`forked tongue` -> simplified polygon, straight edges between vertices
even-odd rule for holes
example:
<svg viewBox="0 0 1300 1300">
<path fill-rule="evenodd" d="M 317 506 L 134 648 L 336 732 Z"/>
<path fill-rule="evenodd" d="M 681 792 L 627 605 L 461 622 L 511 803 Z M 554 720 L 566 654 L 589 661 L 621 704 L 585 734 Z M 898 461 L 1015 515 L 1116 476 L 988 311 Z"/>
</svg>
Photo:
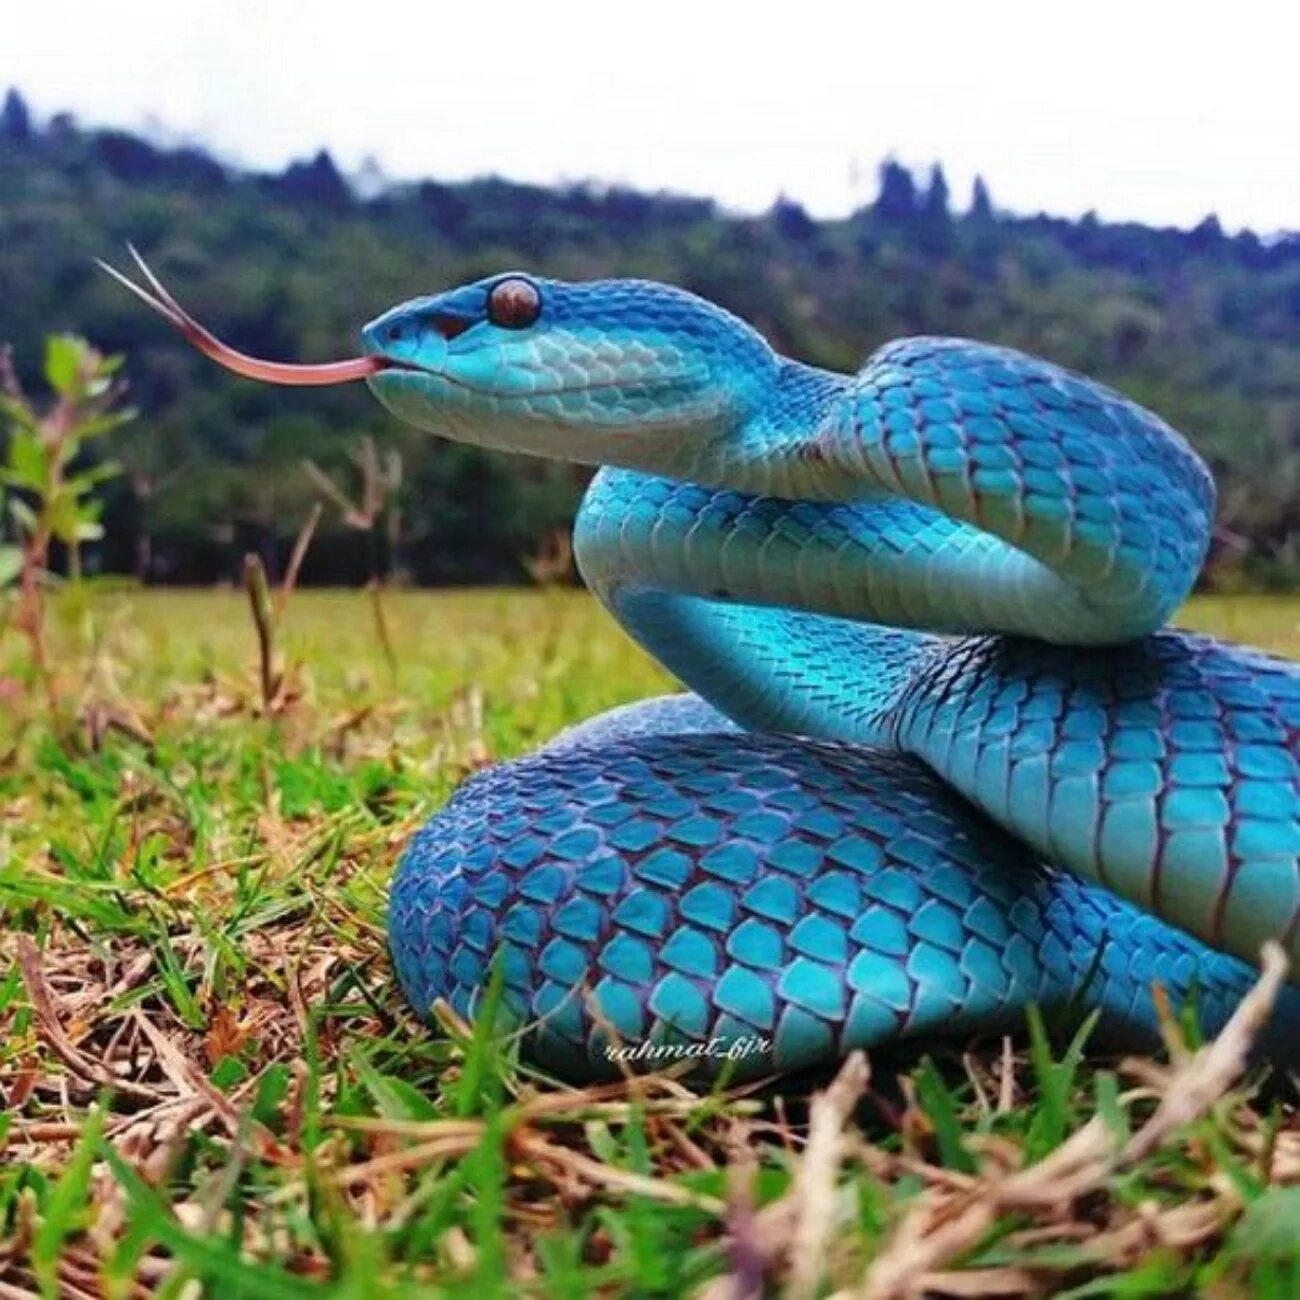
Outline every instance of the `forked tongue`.
<svg viewBox="0 0 1300 1300">
<path fill-rule="evenodd" d="M 156 277 L 135 248 L 128 244 L 129 250 L 150 288 L 142 287 L 110 265 L 97 259 L 100 267 L 164 318 L 196 349 L 228 370 L 241 376 L 281 385 L 304 386 L 323 386 L 347 383 L 366 378 L 387 368 L 388 363 L 379 357 L 363 356 L 341 361 L 318 364 L 298 364 L 269 361 L 240 352 L 221 341 L 185 311 Z"/>
</svg>

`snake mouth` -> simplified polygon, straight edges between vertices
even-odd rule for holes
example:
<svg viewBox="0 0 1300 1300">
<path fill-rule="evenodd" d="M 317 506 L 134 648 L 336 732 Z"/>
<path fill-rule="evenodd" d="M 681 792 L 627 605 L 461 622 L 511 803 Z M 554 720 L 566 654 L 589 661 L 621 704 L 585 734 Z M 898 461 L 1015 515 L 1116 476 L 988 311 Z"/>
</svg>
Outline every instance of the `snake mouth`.
<svg viewBox="0 0 1300 1300">
<path fill-rule="evenodd" d="M 219 338 L 199 322 L 168 291 L 133 245 L 126 245 L 147 285 L 141 285 L 106 262 L 96 258 L 99 267 L 167 321 L 196 350 L 234 374 L 268 383 L 287 386 L 330 386 L 375 379 L 386 374 L 413 374 L 444 383 L 480 398 L 517 398 L 524 401 L 617 389 L 625 391 L 635 389 L 638 395 L 652 395 L 673 389 L 695 378 L 688 371 L 643 376 L 634 381 L 619 379 L 531 387 L 512 393 L 487 385 L 475 384 L 458 375 L 376 351 L 338 361 L 308 364 L 275 361 L 241 352 Z"/>
<path fill-rule="evenodd" d="M 567 384 L 521 388 L 516 391 L 473 383 L 460 376 L 444 370 L 376 355 L 375 360 L 380 363 L 370 377 L 392 374 L 410 373 L 445 382 L 449 386 L 477 397 L 495 399 L 499 401 L 514 399 L 523 403 L 545 398 L 614 391 L 646 396 L 672 389 L 695 378 L 690 372 L 669 373 L 632 380 L 617 378 Z"/>
<path fill-rule="evenodd" d="M 101 268 L 171 324 L 194 348 L 232 373 L 273 384 L 295 386 L 326 386 L 356 382 L 393 369 L 419 369 L 387 357 L 366 355 L 328 363 L 303 364 L 272 361 L 244 353 L 223 342 L 192 317 L 161 283 L 135 248 L 128 244 L 128 249 L 149 287 L 145 288 L 104 261 L 95 259 Z"/>
</svg>

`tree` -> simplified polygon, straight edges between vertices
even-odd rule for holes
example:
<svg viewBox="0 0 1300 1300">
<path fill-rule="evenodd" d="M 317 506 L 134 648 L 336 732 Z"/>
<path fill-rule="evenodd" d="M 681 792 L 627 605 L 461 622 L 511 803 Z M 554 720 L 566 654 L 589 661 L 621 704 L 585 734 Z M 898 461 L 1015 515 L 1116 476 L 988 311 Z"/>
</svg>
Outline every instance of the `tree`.
<svg viewBox="0 0 1300 1300">
<path fill-rule="evenodd" d="M 882 163 L 880 170 L 880 190 L 873 209 L 874 214 L 883 221 L 899 224 L 907 224 L 915 218 L 917 211 L 917 193 L 914 178 L 909 170 L 892 159 Z"/>
<path fill-rule="evenodd" d="M 163 174 L 162 157 L 161 152 L 147 142 L 129 133 L 120 131 L 103 131 L 96 134 L 94 141 L 95 152 L 111 175 L 128 183 L 137 184 L 161 179 Z"/>
<path fill-rule="evenodd" d="M 974 180 L 970 205 L 966 217 L 973 222 L 984 223 L 994 221 L 994 212 L 990 193 L 984 178 L 977 174 Z"/>
<path fill-rule="evenodd" d="M 949 188 L 942 167 L 936 163 L 932 168 L 916 225 L 919 245 L 929 255 L 938 255 L 946 251 L 950 243 L 951 229 L 951 216 L 949 210 Z"/>
<path fill-rule="evenodd" d="M 1188 235 L 1188 242 L 1193 251 L 1200 253 L 1216 253 L 1225 245 L 1226 237 L 1216 214 L 1210 213 Z"/>
<path fill-rule="evenodd" d="M 771 219 L 779 234 L 792 242 L 804 243 L 813 239 L 818 231 L 817 223 L 811 218 L 801 204 L 782 195 L 775 202 L 771 211 Z"/>
<path fill-rule="evenodd" d="M 32 137 L 33 129 L 30 114 L 24 99 L 16 89 L 12 88 L 8 90 L 0 109 L 0 138 L 15 144 L 27 144 Z"/>
<path fill-rule="evenodd" d="M 351 202 L 351 192 L 328 151 L 322 149 L 308 162 L 292 163 L 274 183 L 275 190 L 288 199 L 310 205 L 334 209 L 346 207 Z"/>
<path fill-rule="evenodd" d="M 941 165 L 937 163 L 932 166 L 928 187 L 922 208 L 923 215 L 929 220 L 946 224 L 949 219 L 949 187 Z"/>
</svg>

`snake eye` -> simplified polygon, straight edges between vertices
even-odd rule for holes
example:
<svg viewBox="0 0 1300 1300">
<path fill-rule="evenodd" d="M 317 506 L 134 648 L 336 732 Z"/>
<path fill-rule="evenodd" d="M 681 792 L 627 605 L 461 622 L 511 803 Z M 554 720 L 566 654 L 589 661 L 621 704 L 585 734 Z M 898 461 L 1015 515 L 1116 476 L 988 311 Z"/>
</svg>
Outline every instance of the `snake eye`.
<svg viewBox="0 0 1300 1300">
<path fill-rule="evenodd" d="M 529 281 L 521 278 L 505 279 L 494 286 L 488 297 L 487 312 L 489 320 L 499 327 L 511 329 L 522 329 L 532 325 L 539 317 L 542 306 L 541 296 L 536 286 Z"/>
</svg>

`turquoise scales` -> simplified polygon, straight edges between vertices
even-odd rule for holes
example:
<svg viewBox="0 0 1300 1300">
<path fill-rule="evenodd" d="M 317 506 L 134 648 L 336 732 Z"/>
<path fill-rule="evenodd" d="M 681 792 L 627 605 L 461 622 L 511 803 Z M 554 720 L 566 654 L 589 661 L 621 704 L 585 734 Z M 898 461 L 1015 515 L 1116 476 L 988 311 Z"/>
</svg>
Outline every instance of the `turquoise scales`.
<svg viewBox="0 0 1300 1300">
<path fill-rule="evenodd" d="M 722 1044 L 756 1035 L 770 1043 L 743 1072 L 831 1062 L 848 1050 L 919 1032 L 989 1028 L 1017 1018 L 1029 1002 L 1093 1004 L 1120 1035 L 1150 1033 L 1153 978 L 1181 999 L 1194 988 L 1206 1027 L 1219 1025 L 1248 985 L 1260 943 L 1271 936 L 1300 956 L 1300 669 L 1254 652 L 1161 628 L 1189 592 L 1207 548 L 1215 496 L 1208 472 L 1177 432 L 1118 394 L 1026 355 L 961 340 L 913 339 L 887 345 L 850 378 L 782 359 L 746 324 L 686 292 L 636 280 L 567 284 L 510 273 L 399 306 L 365 328 L 366 357 L 319 367 L 291 367 L 238 355 L 197 326 L 157 283 L 143 296 L 204 351 L 239 373 L 290 384 L 366 380 L 399 417 L 451 439 L 600 466 L 574 528 L 583 575 L 628 630 L 696 693 L 614 711 L 559 738 L 538 754 L 474 779 L 416 836 L 393 881 L 389 931 L 398 976 L 417 1009 L 442 996 L 470 1015 L 498 953 L 509 1007 L 535 1026 L 528 1042 L 547 1065 L 576 1076 L 609 1070 L 604 1035 Z M 1266 1046 L 1294 1059 L 1300 1003 L 1288 989 Z"/>
<path fill-rule="evenodd" d="M 808 1065 L 909 1033 L 989 1027 L 1017 1017 L 1029 1002 L 1094 1004 L 1121 1034 L 1150 1029 L 1152 979 L 1183 996 L 1194 983 L 1207 1025 L 1218 1024 L 1250 980 L 1248 961 L 1268 936 L 1297 951 L 1300 672 L 1266 656 L 1159 628 L 1186 596 L 1204 557 L 1214 505 L 1210 476 L 1179 434 L 1118 395 L 1031 357 L 970 342 L 922 339 L 890 344 L 851 379 L 781 360 L 747 327 L 708 304 L 658 285 L 533 283 L 541 311 L 521 328 L 493 325 L 487 303 L 499 279 L 398 308 L 367 329 L 369 350 L 404 364 L 369 381 L 401 417 L 465 440 L 602 464 L 576 523 L 576 553 L 587 581 L 628 630 L 704 700 L 636 708 L 473 782 L 416 838 L 393 883 L 390 936 L 398 973 L 415 1006 L 441 996 L 469 1013 L 497 951 L 513 1010 L 540 1023 L 533 1050 L 571 1075 L 604 1069 L 602 1018 L 627 1039 L 771 1037 L 771 1053 L 749 1069 Z M 1283 1052 L 1296 1001 L 1289 994 L 1273 1047 Z M 445 338 L 448 313 L 476 323 Z"/>
<path fill-rule="evenodd" d="M 989 1029 L 1021 1020 L 1026 1005 L 1098 1007 L 1111 1040 L 1139 1041 L 1153 1022 L 1152 981 L 1184 997 L 1194 982 L 1204 1027 L 1217 1029 L 1251 982 L 1251 970 L 1109 894 L 1038 862 L 1032 853 L 977 815 L 911 756 L 767 736 L 725 736 L 714 733 L 647 735 L 551 750 L 474 778 L 412 842 L 393 890 L 390 927 L 402 984 L 417 1007 L 443 996 L 463 1013 L 472 1012 L 493 952 L 502 951 L 505 997 L 521 1015 L 539 1020 L 531 1050 L 552 1071 L 580 1077 L 611 1069 L 581 985 L 630 1044 L 654 1037 L 718 1044 L 709 1062 L 719 1067 L 730 1044 L 771 1044 L 731 1063 L 742 1074 L 831 1062 L 850 1050 L 909 1035 Z M 1289 1055 L 1297 996 L 1287 990 L 1287 1014 L 1272 1027 L 1269 1048 Z"/>
</svg>

